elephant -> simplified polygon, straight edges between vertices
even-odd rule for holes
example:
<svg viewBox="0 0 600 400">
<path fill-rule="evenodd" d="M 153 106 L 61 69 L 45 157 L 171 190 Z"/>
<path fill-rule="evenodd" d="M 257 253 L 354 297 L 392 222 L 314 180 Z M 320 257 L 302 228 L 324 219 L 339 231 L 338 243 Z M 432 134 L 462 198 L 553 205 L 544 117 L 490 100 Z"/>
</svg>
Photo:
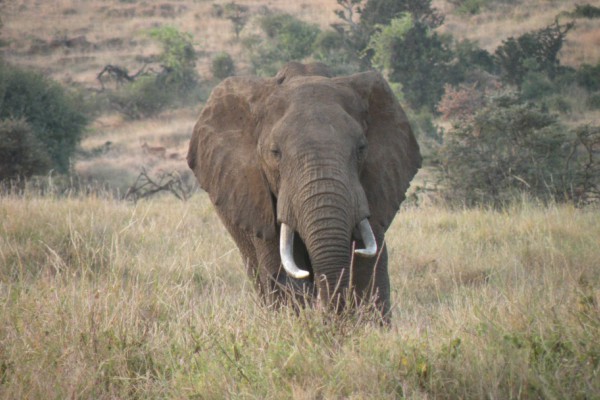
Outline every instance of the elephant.
<svg viewBox="0 0 600 400">
<path fill-rule="evenodd" d="M 206 191 L 218 215 L 240 250 L 249 276 L 265 303 L 275 304 L 300 294 L 312 304 L 325 305 L 336 310 L 352 309 L 369 299 L 384 319 L 389 320 L 391 311 L 387 251 L 383 238 L 398 210 L 412 179 L 422 164 L 419 147 L 406 116 L 385 79 L 376 70 L 334 77 L 323 63 L 305 64 L 293 62 L 283 67 L 274 78 L 239 76 L 227 78 L 213 89 L 193 129 L 187 160 L 202 189 Z"/>
</svg>

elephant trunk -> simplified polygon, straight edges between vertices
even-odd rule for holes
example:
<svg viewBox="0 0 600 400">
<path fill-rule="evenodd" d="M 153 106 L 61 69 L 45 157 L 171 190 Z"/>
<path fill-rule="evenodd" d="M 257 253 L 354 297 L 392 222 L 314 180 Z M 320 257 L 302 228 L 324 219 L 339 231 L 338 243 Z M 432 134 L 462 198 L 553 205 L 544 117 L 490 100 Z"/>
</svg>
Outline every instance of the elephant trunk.
<svg viewBox="0 0 600 400">
<path fill-rule="evenodd" d="M 307 248 L 314 274 L 314 281 L 319 291 L 319 295 L 322 302 L 338 310 L 343 308 L 346 293 L 350 283 L 351 246 L 351 236 L 355 223 L 353 197 L 342 179 L 338 179 L 321 177 L 299 192 L 297 200 L 297 229 Z"/>
<path fill-rule="evenodd" d="M 300 231 L 308 251 L 314 273 L 314 279 L 319 291 L 320 300 L 335 308 L 342 308 L 345 293 L 349 286 L 350 280 L 351 248 L 351 229 L 346 224 L 342 225 L 339 220 L 330 214 L 322 219 L 315 220 L 312 226 Z M 333 213 L 340 210 L 329 210 Z"/>
</svg>

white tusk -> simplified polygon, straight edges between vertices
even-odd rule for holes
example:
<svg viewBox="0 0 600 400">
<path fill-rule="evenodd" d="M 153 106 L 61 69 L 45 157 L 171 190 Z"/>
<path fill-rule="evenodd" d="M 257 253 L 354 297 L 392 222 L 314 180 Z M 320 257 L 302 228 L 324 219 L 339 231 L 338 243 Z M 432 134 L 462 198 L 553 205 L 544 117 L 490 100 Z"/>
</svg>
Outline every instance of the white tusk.
<svg viewBox="0 0 600 400">
<path fill-rule="evenodd" d="M 359 227 L 360 234 L 363 241 L 365 245 L 365 249 L 356 249 L 354 253 L 367 257 L 374 257 L 377 253 L 377 245 L 371 226 L 366 218 L 360 222 Z"/>
<path fill-rule="evenodd" d="M 286 272 L 292 277 L 298 279 L 303 279 L 309 277 L 309 272 L 298 268 L 293 257 L 293 249 L 294 233 L 292 229 L 284 223 L 281 224 L 280 243 L 280 255 L 282 264 Z"/>
</svg>

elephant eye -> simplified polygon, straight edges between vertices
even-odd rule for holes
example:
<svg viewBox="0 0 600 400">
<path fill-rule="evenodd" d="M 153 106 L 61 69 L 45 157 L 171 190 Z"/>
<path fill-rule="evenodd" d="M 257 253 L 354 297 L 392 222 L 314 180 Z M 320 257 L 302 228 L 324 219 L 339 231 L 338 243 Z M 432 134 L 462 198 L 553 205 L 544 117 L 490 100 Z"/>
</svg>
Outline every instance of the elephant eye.
<svg viewBox="0 0 600 400">
<path fill-rule="evenodd" d="M 270 151 L 271 155 L 276 159 L 279 160 L 281 157 L 281 151 L 277 148 L 272 148 Z"/>
<path fill-rule="evenodd" d="M 364 158 L 365 158 L 368 146 L 367 143 L 363 142 L 362 142 L 358 145 L 357 150 L 357 154 L 360 161 L 364 160 Z"/>
</svg>

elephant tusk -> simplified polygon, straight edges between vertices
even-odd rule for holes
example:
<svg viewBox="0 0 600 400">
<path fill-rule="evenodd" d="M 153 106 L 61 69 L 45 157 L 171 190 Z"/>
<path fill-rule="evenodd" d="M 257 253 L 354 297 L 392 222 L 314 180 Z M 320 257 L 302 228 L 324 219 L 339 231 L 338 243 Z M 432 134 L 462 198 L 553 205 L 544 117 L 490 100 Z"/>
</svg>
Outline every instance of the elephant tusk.
<svg viewBox="0 0 600 400">
<path fill-rule="evenodd" d="M 298 268 L 293 257 L 293 251 L 294 231 L 289 226 L 284 223 L 281 224 L 280 243 L 280 256 L 283 267 L 290 276 L 297 279 L 303 279 L 309 277 L 309 272 Z"/>
<path fill-rule="evenodd" d="M 360 222 L 359 227 L 360 234 L 365 245 L 365 249 L 356 249 L 354 253 L 367 257 L 374 257 L 377 253 L 377 245 L 371 226 L 366 218 Z"/>
</svg>

